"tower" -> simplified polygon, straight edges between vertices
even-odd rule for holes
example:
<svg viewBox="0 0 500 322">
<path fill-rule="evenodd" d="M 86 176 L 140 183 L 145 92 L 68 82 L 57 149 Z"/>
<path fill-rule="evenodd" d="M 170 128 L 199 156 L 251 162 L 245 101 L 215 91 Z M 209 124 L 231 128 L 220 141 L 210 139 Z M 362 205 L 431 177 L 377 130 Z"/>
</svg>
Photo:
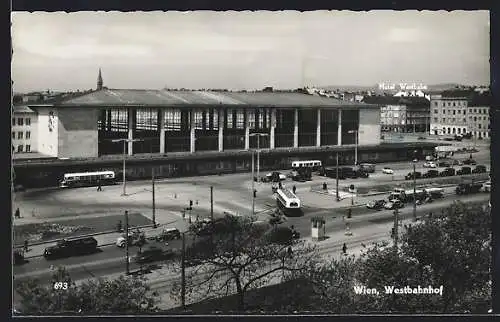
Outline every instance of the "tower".
<svg viewBox="0 0 500 322">
<path fill-rule="evenodd" d="M 102 90 L 103 86 L 103 81 L 101 72 L 101 68 L 99 68 L 99 70 L 97 82 L 97 90 Z"/>
</svg>

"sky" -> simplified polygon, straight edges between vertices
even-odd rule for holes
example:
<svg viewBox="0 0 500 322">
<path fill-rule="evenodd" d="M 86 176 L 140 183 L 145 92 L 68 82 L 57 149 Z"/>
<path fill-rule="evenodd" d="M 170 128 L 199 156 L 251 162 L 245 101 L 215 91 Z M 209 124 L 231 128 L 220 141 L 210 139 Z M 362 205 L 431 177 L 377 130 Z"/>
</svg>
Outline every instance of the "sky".
<svg viewBox="0 0 500 322">
<path fill-rule="evenodd" d="M 341 11 L 221 12 L 200 11 L 196 12 L 88 12 L 67 13 L 12 12 L 12 44 L 13 48 L 12 71 L 15 92 L 46 90 L 59 91 L 96 88 L 98 69 L 102 67 L 103 85 L 111 88 L 134 89 L 187 88 L 261 89 L 267 86 L 283 89 L 293 89 L 305 86 L 355 85 L 368 86 L 383 82 L 436 84 L 443 83 L 458 83 L 466 85 L 489 85 L 489 11 L 483 11 L 379 11 L 359 12 Z"/>
</svg>

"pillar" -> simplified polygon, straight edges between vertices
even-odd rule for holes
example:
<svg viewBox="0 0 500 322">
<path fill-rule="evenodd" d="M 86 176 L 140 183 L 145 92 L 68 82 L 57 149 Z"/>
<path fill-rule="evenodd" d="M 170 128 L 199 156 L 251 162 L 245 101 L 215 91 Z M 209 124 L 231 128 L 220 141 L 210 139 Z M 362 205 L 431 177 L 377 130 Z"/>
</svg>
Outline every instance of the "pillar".
<svg viewBox="0 0 500 322">
<path fill-rule="evenodd" d="M 193 153 L 195 152 L 195 144 L 196 140 L 195 131 L 195 110 L 191 110 L 190 113 L 190 152 Z"/>
<path fill-rule="evenodd" d="M 298 117 L 299 119 L 298 113 L 298 109 L 295 109 L 294 112 L 294 148 L 298 148 L 299 144 L 299 134 L 298 121 L 299 123 Z"/>
<path fill-rule="evenodd" d="M 158 129 L 160 137 L 159 140 L 160 147 L 159 152 L 163 154 L 164 152 L 165 154 L 165 132 L 164 128 L 165 116 L 164 110 L 160 108 L 159 110 L 158 108 Z"/>
<path fill-rule="evenodd" d="M 133 134 L 135 126 L 135 114 L 136 110 L 132 108 L 128 108 L 128 138 L 129 140 L 133 140 Z M 131 141 L 128 142 L 128 155 L 133 155 L 133 142 Z"/>
<path fill-rule="evenodd" d="M 342 111 L 340 108 L 338 111 L 338 140 L 337 145 L 342 145 Z"/>
<path fill-rule="evenodd" d="M 220 152 L 224 151 L 223 134 L 224 136 L 224 120 L 225 122 L 224 114 L 224 110 L 222 109 L 217 109 L 218 111 L 218 151 Z"/>
<path fill-rule="evenodd" d="M 249 150 L 250 136 L 249 137 L 250 132 L 249 123 L 249 113 L 252 111 L 248 110 L 245 110 L 245 150 Z"/>
<path fill-rule="evenodd" d="M 321 109 L 318 108 L 317 113 L 317 123 L 316 140 L 316 146 L 319 147 L 321 146 Z"/>
<path fill-rule="evenodd" d="M 271 112 L 270 137 L 269 136 L 270 142 L 270 149 L 275 149 L 275 137 L 276 119 L 276 110 L 272 108 Z"/>
</svg>

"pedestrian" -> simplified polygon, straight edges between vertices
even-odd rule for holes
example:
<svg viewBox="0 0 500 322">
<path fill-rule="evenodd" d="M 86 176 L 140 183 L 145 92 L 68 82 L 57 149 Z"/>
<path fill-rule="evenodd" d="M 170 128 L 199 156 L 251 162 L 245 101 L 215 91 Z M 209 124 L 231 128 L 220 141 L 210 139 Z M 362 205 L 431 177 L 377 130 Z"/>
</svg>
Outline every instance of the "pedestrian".
<svg viewBox="0 0 500 322">
<path fill-rule="evenodd" d="M 98 181 L 98 186 L 97 191 L 102 191 L 102 188 L 101 183 L 102 182 Z"/>
<path fill-rule="evenodd" d="M 295 195 L 296 192 L 296 187 L 297 186 L 293 185 L 292 190 Z"/>
<path fill-rule="evenodd" d="M 347 248 L 346 243 L 344 243 L 342 249 L 343 254 L 346 255 L 347 253 Z"/>
<path fill-rule="evenodd" d="M 29 251 L 28 242 L 28 240 L 24 240 L 24 251 L 27 252 Z"/>
<path fill-rule="evenodd" d="M 18 207 L 15 212 L 15 218 L 20 218 L 20 211 Z"/>
<path fill-rule="evenodd" d="M 280 190 L 281 188 L 282 190 L 282 185 L 281 180 L 278 184 Z"/>
<path fill-rule="evenodd" d="M 352 218 L 352 210 L 350 207 L 348 210 L 347 218 Z"/>
<path fill-rule="evenodd" d="M 327 185 L 325 181 L 323 184 L 323 190 L 327 190 Z"/>
</svg>

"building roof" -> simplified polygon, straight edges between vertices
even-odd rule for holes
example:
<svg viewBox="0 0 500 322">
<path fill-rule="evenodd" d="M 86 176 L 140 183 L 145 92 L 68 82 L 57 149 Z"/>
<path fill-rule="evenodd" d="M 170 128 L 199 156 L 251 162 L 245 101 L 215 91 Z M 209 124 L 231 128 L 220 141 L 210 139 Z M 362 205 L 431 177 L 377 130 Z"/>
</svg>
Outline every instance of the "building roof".
<svg viewBox="0 0 500 322">
<path fill-rule="evenodd" d="M 13 113 L 35 113 L 35 111 L 28 107 L 29 106 L 23 105 L 14 105 L 13 108 Z"/>
<path fill-rule="evenodd" d="M 347 102 L 339 99 L 323 97 L 294 92 L 226 92 L 210 91 L 155 90 L 121 89 L 106 89 L 85 94 L 78 97 L 64 99 L 58 102 L 53 102 L 54 106 L 62 107 L 81 106 L 157 106 L 201 106 L 205 105 L 209 106 L 218 105 L 232 106 L 285 107 L 343 107 L 350 106 L 360 108 L 377 108 L 379 106 L 356 102 Z"/>
<path fill-rule="evenodd" d="M 388 96 L 366 96 L 363 100 L 364 103 L 372 104 L 387 105 L 429 105 L 429 101 L 424 97 L 410 97 Z"/>
</svg>

